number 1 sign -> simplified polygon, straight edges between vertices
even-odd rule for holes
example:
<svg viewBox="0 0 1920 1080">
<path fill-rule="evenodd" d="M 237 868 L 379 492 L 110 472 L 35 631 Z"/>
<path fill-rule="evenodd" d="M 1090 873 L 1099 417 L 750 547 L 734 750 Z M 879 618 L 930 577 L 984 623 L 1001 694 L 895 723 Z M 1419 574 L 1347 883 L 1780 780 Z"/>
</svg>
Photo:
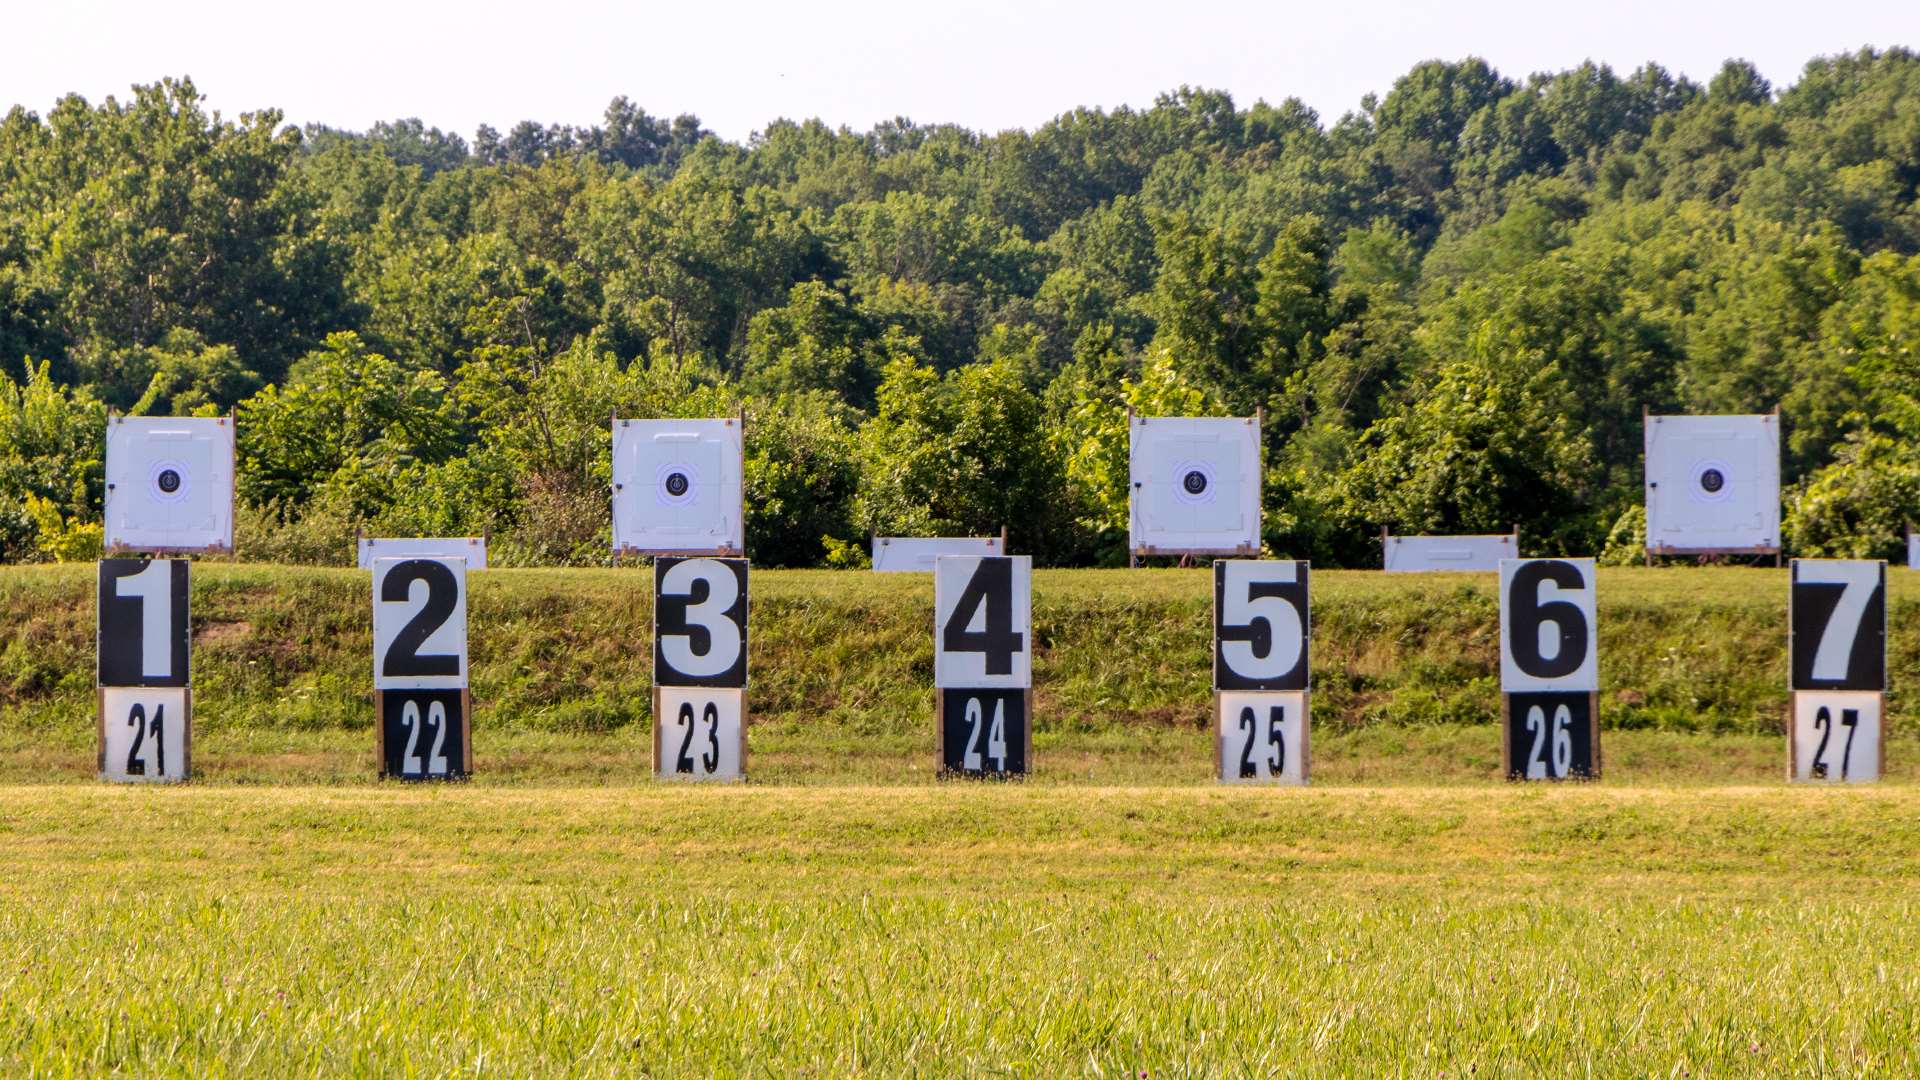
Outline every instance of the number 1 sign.
<svg viewBox="0 0 1920 1080">
<path fill-rule="evenodd" d="M 1031 702 L 1031 558 L 1026 556 L 939 556 L 935 561 L 935 666 L 942 769 L 948 775 L 1013 777 L 1023 775 L 1030 769 Z"/>
<path fill-rule="evenodd" d="M 1791 566 L 1790 605 L 1790 680 L 1793 701 L 1789 738 L 1789 779 L 1801 781 L 1867 782 L 1879 779 L 1882 765 L 1884 696 L 1887 684 L 1885 562 L 1878 560 L 1794 559 Z"/>
<path fill-rule="evenodd" d="M 99 697 L 99 774 L 102 779 L 121 782 L 185 780 L 190 774 L 190 700 L 189 563 L 181 560 L 105 559 L 98 563 L 97 682 Z"/>
<path fill-rule="evenodd" d="M 382 776 L 411 781 L 463 779 L 472 773 L 468 684 L 466 562 L 459 557 L 376 558 L 373 563 L 374 680 Z"/>
<path fill-rule="evenodd" d="M 1500 630 L 1503 703 L 1503 770 L 1510 780 L 1593 779 L 1600 773 L 1597 696 L 1597 627 L 1595 611 L 1595 562 L 1591 559 L 1505 559 L 1500 562 Z"/>
<path fill-rule="evenodd" d="M 1305 784 L 1308 778 L 1309 600 L 1309 564 L 1304 561 L 1219 560 L 1215 562 L 1214 656 L 1216 777 L 1223 783 L 1258 782 Z"/>
</svg>

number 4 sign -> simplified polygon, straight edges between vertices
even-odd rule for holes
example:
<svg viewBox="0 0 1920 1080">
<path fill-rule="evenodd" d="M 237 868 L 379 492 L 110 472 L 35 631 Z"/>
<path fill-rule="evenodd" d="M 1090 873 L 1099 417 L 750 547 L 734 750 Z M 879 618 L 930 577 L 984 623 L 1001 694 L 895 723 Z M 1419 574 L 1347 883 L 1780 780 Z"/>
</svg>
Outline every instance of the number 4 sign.
<svg viewBox="0 0 1920 1080">
<path fill-rule="evenodd" d="M 1005 777 L 1023 775 L 1029 770 L 1031 666 L 1031 558 L 1026 556 L 939 556 L 935 561 L 935 669 L 942 768 L 947 774 Z"/>
<path fill-rule="evenodd" d="M 468 679 L 466 562 L 459 557 L 376 558 L 373 563 L 373 636 L 378 745 L 383 775 L 409 781 L 463 779 L 471 774 L 470 713 Z"/>
<path fill-rule="evenodd" d="M 1505 559 L 1500 562 L 1500 630 L 1503 703 L 1503 772 L 1513 780 L 1593 779 L 1599 775 L 1597 628 L 1595 609 L 1595 562 L 1591 559 Z"/>
<path fill-rule="evenodd" d="M 1796 781 L 1869 782 L 1880 778 L 1884 741 L 1884 693 L 1887 687 L 1885 562 L 1878 560 L 1794 559 L 1791 566 L 1790 605 L 1790 677 L 1792 701 L 1789 735 L 1789 778 Z"/>
</svg>

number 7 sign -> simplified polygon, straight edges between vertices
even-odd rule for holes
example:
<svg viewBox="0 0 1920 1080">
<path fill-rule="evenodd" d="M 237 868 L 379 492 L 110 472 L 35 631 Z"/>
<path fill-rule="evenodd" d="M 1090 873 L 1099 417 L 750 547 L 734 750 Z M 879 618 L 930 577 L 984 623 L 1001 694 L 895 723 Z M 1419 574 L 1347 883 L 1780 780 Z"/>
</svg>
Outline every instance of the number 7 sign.
<svg viewBox="0 0 1920 1080">
<path fill-rule="evenodd" d="M 1862 782 L 1878 780 L 1882 767 L 1884 694 L 1887 687 L 1885 562 L 1878 560 L 1794 559 L 1791 565 L 1790 602 L 1790 682 L 1792 701 L 1788 740 L 1790 780 L 1819 782 Z"/>
</svg>

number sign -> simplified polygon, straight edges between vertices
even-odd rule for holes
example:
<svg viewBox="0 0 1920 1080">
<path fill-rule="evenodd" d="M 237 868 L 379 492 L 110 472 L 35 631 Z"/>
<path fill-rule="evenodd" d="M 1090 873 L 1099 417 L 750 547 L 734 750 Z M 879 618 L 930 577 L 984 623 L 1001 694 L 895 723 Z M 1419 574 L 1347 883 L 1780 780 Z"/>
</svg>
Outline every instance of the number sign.
<svg viewBox="0 0 1920 1080">
<path fill-rule="evenodd" d="M 1514 692 L 1506 695 L 1506 772 L 1511 780 L 1536 780 L 1591 779 L 1598 775 L 1598 741 L 1594 710 L 1595 694 L 1583 692 Z"/>
<path fill-rule="evenodd" d="M 101 687 L 100 692 L 100 732 L 98 769 L 101 779 L 118 782 L 182 781 L 190 775 L 190 734 L 189 689 L 182 687 Z"/>
<path fill-rule="evenodd" d="M 373 573 L 374 683 L 376 690 L 413 689 L 461 689 L 468 685 L 466 586 L 466 564 L 460 557 L 375 559 Z"/>
<path fill-rule="evenodd" d="M 654 564 L 655 597 L 654 620 L 654 681 L 657 686 L 743 688 L 747 685 L 749 564 L 743 559 L 658 557 Z"/>
<path fill-rule="evenodd" d="M 1223 691 L 1217 695 L 1216 761 L 1218 778 L 1223 782 L 1304 784 L 1308 780 L 1308 747 L 1307 694 L 1300 691 L 1276 692 Z"/>
<path fill-rule="evenodd" d="M 1031 729 L 1026 689 L 939 689 L 942 768 L 954 775 L 1014 777 L 1028 772 Z"/>
<path fill-rule="evenodd" d="M 1794 559 L 1791 565 L 1790 617 L 1792 690 L 1882 691 L 1886 689 L 1886 564 L 1879 560 Z"/>
<path fill-rule="evenodd" d="M 409 781 L 466 779 L 471 773 L 471 765 L 467 692 L 463 689 L 418 690 L 408 689 L 380 692 L 382 776 Z"/>
<path fill-rule="evenodd" d="M 1846 782 L 1873 782 L 1880 778 L 1883 743 L 1883 695 L 1876 691 L 1802 691 L 1794 693 L 1792 726 L 1790 736 L 1791 779 L 1802 781 Z"/>
<path fill-rule="evenodd" d="M 658 686 L 655 695 L 656 713 L 654 755 L 656 777 L 663 779 L 740 780 L 744 775 L 745 738 L 744 713 L 744 689 Z"/>
<path fill-rule="evenodd" d="M 98 565 L 97 640 L 97 684 L 104 687 L 185 687 L 189 685 L 189 562 L 182 560 L 104 559 Z"/>
<path fill-rule="evenodd" d="M 1595 603 L 1595 565 L 1593 559 L 1507 559 L 1500 562 L 1501 686 L 1505 691 L 1594 691 L 1598 690 Z"/>
<path fill-rule="evenodd" d="M 1304 561 L 1219 560 L 1215 562 L 1214 684 L 1216 690 L 1304 690 L 1308 688 L 1309 650 L 1309 564 Z"/>
<path fill-rule="evenodd" d="M 935 685 L 942 688 L 1026 688 L 1031 686 L 1031 558 L 1027 556 L 941 556 L 935 563 Z"/>
</svg>

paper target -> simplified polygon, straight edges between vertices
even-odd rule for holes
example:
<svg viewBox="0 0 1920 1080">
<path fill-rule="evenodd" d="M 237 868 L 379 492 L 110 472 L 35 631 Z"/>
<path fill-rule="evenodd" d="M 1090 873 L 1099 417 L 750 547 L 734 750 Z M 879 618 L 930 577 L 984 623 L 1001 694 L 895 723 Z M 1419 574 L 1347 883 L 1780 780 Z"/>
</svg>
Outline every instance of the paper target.
<svg viewBox="0 0 1920 1080">
<path fill-rule="evenodd" d="M 733 419 L 694 420 L 615 420 L 613 427 L 613 531 L 615 552 L 646 554 L 738 555 L 744 552 L 743 441 L 740 421 Z"/>
<path fill-rule="evenodd" d="M 745 750 L 745 691 L 740 689 L 658 686 L 655 693 L 654 760 L 656 778 L 667 779 L 735 781 L 743 779 Z"/>
<path fill-rule="evenodd" d="M 1647 546 L 1652 553 L 1777 552 L 1780 533 L 1780 458 L 1777 417 L 1772 415 L 1742 416 L 1647 416 L 1645 429 Z"/>
<path fill-rule="evenodd" d="M 441 538 L 360 538 L 357 545 L 357 564 L 360 569 L 371 569 L 375 558 L 445 558 L 456 557 L 464 559 L 469 571 L 485 569 L 487 565 L 487 545 L 484 537 Z"/>
<path fill-rule="evenodd" d="M 1223 783 L 1265 783 L 1299 785 L 1308 781 L 1308 745 L 1307 694 L 1303 692 L 1248 692 L 1228 691 L 1217 694 L 1215 743 L 1217 778 Z"/>
<path fill-rule="evenodd" d="M 378 690 L 464 689 L 468 684 L 467 627 L 467 581 L 463 558 L 379 558 L 373 563 L 374 686 Z"/>
<path fill-rule="evenodd" d="M 935 686 L 943 688 L 1025 688 L 1031 686 L 1031 558 L 1027 556 L 970 557 L 944 555 L 935 561 Z"/>
<path fill-rule="evenodd" d="M 1260 428 L 1253 418 L 1132 418 L 1130 430 L 1130 548 L 1136 554 L 1256 554 L 1260 548 Z"/>
<path fill-rule="evenodd" d="M 190 774 L 190 691 L 184 687 L 103 687 L 100 691 L 100 748 L 98 766 L 100 779 L 115 782 L 165 782 L 186 780 Z"/>
<path fill-rule="evenodd" d="M 1594 691 L 1598 689 L 1594 559 L 1511 559 L 1500 562 L 1501 687 L 1506 691 Z"/>
<path fill-rule="evenodd" d="M 108 551 L 173 552 L 228 552 L 232 550 L 234 471 L 233 424 L 228 418 L 112 417 L 107 423 L 104 545 Z"/>
</svg>

